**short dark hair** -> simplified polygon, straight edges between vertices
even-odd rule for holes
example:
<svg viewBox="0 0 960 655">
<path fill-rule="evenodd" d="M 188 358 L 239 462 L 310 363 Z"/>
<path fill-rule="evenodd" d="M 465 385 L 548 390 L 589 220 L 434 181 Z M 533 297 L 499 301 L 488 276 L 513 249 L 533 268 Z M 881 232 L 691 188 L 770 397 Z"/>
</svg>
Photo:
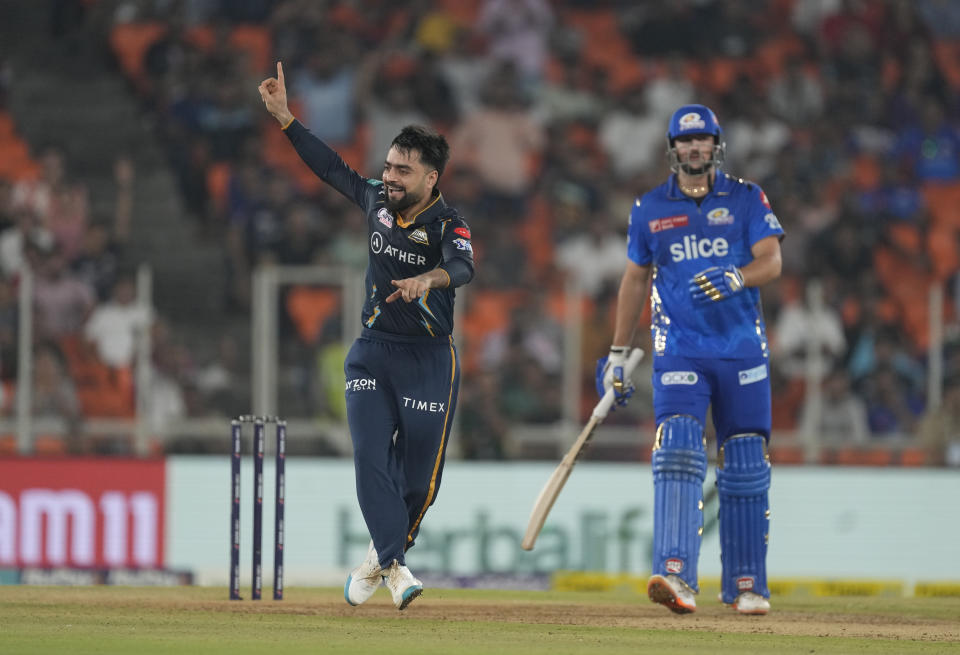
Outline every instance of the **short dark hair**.
<svg viewBox="0 0 960 655">
<path fill-rule="evenodd" d="M 450 153 L 449 145 L 444 136 L 428 127 L 420 125 L 407 125 L 393 140 L 390 147 L 396 147 L 400 152 L 408 153 L 412 150 L 419 151 L 421 161 L 429 167 L 437 170 L 438 176 L 442 174 L 449 159 Z"/>
</svg>

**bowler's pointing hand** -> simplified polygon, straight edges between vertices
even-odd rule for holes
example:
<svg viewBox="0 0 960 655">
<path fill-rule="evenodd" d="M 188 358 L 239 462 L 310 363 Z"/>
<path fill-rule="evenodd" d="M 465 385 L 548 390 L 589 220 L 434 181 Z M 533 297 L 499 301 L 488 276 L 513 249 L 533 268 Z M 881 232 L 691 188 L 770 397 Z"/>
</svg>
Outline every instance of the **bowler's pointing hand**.
<svg viewBox="0 0 960 655">
<path fill-rule="evenodd" d="M 408 303 L 418 299 L 424 295 L 432 286 L 420 276 L 413 277 L 399 280 L 391 280 L 391 284 L 398 288 L 386 298 L 386 302 L 390 303 L 401 298 Z"/>
<path fill-rule="evenodd" d="M 282 126 L 286 126 L 293 120 L 293 116 L 289 110 L 282 63 L 277 61 L 277 77 L 265 79 L 258 87 L 261 97 L 269 113 L 275 117 Z"/>
</svg>

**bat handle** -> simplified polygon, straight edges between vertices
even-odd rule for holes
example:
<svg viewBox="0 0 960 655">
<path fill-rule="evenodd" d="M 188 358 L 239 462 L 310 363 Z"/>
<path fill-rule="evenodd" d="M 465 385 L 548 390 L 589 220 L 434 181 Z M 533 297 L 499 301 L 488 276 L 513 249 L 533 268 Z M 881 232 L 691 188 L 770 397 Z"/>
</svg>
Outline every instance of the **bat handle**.
<svg viewBox="0 0 960 655">
<path fill-rule="evenodd" d="M 606 390 L 603 396 L 592 412 L 593 416 L 602 420 L 606 417 L 614 403 L 615 397 L 614 390 L 611 388 Z M 629 378 L 644 356 L 644 351 L 640 348 L 633 348 L 624 365 L 624 379 Z"/>
</svg>

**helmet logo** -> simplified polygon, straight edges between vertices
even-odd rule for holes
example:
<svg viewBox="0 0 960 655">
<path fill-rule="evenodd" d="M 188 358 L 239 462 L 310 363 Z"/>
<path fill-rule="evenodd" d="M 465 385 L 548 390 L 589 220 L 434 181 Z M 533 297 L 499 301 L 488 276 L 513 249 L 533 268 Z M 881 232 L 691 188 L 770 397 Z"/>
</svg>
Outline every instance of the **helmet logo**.
<svg viewBox="0 0 960 655">
<path fill-rule="evenodd" d="M 683 131 L 695 129 L 704 129 L 707 125 L 699 113 L 695 112 L 690 112 L 680 117 L 678 123 L 678 127 L 680 131 Z"/>
</svg>

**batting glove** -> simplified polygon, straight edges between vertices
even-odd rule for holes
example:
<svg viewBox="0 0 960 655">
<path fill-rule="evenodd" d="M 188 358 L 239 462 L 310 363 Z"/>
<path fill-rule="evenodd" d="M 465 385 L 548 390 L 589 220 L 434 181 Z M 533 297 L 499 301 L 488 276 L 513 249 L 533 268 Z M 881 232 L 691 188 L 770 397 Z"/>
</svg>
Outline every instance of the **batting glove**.
<svg viewBox="0 0 960 655">
<path fill-rule="evenodd" d="M 596 386 L 598 394 L 601 398 L 605 395 L 607 389 L 614 389 L 614 400 L 616 405 L 624 406 L 635 391 L 632 381 L 624 376 L 624 366 L 631 348 L 612 346 L 608 355 L 598 360 L 596 370 Z"/>
<path fill-rule="evenodd" d="M 744 288 L 743 278 L 739 269 L 732 265 L 728 265 L 724 267 L 710 267 L 695 275 L 690 281 L 689 290 L 694 303 L 700 305 L 708 305 L 714 302 L 723 300 L 741 292 Z"/>
</svg>

